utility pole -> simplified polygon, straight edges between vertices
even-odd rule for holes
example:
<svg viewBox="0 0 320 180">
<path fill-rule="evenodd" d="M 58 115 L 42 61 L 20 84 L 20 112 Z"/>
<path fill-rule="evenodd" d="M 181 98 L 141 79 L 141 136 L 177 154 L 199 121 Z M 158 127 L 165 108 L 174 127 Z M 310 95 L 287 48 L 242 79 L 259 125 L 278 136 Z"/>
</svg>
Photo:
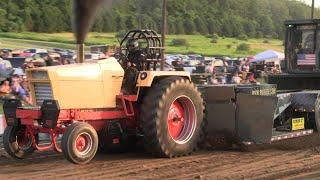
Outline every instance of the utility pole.
<svg viewBox="0 0 320 180">
<path fill-rule="evenodd" d="M 165 56 L 165 43 L 167 27 L 167 18 L 168 14 L 167 9 L 167 0 L 163 0 L 162 15 L 162 37 L 163 49 L 164 47 L 163 51 L 161 59 L 162 59 L 161 62 L 161 70 L 164 70 Z"/>
<path fill-rule="evenodd" d="M 142 1 L 138 0 L 136 2 L 138 14 L 138 21 L 139 29 L 142 29 L 142 15 L 141 8 L 142 10 L 141 6 L 141 2 Z"/>
<path fill-rule="evenodd" d="M 315 4 L 315 0 L 312 0 L 312 6 L 311 15 L 311 19 L 314 19 L 314 11 L 315 7 L 314 9 Z"/>
</svg>

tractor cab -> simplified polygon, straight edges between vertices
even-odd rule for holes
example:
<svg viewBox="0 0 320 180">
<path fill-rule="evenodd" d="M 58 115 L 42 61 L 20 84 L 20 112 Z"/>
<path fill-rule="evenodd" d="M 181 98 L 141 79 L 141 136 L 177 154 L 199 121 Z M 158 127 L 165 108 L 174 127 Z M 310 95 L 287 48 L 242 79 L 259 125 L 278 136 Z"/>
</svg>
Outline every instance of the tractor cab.
<svg viewBox="0 0 320 180">
<path fill-rule="evenodd" d="M 277 84 L 278 90 L 293 90 L 316 89 L 320 89 L 320 19 L 313 19 L 311 20 L 289 20 L 285 22 L 286 31 L 285 48 L 285 62 L 284 73 L 280 74 L 273 75 L 269 75 L 268 79 L 268 83 L 273 84 Z"/>
<path fill-rule="evenodd" d="M 287 71 L 293 73 L 320 72 L 320 66 L 319 62 L 320 52 L 320 20 L 305 20 L 303 21 L 288 21 L 285 23 L 287 31 L 286 32 L 286 43 Z"/>
</svg>

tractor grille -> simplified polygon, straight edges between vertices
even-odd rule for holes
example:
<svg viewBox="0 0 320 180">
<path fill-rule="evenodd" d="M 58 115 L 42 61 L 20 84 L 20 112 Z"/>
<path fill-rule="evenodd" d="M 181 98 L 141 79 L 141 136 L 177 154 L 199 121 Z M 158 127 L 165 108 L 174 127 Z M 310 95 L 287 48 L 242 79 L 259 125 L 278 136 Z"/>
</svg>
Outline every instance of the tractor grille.
<svg viewBox="0 0 320 180">
<path fill-rule="evenodd" d="M 48 74 L 46 71 L 39 71 L 33 70 L 31 74 L 33 80 L 34 79 L 49 79 Z"/>
<path fill-rule="evenodd" d="M 34 84 L 35 96 L 37 105 L 40 105 L 41 106 L 44 100 L 53 100 L 52 89 L 50 83 L 36 83 Z"/>
</svg>

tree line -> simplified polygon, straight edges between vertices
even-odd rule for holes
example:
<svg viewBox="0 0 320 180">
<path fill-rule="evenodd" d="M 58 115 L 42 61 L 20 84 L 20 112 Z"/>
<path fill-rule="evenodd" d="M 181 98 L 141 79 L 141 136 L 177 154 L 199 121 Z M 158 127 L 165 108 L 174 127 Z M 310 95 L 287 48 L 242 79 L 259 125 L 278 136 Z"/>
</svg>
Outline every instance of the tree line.
<svg viewBox="0 0 320 180">
<path fill-rule="evenodd" d="M 252 37 L 268 37 L 283 38 L 284 32 L 283 21 L 287 19 L 305 19 L 310 17 L 310 7 L 296 0 L 168 0 L 168 34 L 216 34 L 220 36 L 233 37 L 245 36 Z M 72 31 L 72 0 L 0 0 L 0 32 L 19 32 L 23 31 L 42 32 L 50 32 L 48 33 L 67 31 Z M 97 17 L 91 31 L 100 32 L 116 32 L 139 28 L 148 28 L 160 31 L 161 27 L 162 13 L 162 0 L 114 0 L 112 7 L 103 7 Z M 316 8 L 316 17 L 320 18 L 320 10 Z"/>
</svg>

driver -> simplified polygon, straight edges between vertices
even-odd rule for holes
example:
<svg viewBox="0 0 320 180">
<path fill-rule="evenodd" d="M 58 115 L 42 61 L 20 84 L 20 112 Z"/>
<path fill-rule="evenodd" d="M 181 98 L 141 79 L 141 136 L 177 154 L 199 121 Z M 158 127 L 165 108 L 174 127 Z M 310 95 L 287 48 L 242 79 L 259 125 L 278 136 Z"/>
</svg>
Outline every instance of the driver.
<svg viewBox="0 0 320 180">
<path fill-rule="evenodd" d="M 139 71 L 142 71 L 143 69 L 142 63 L 144 55 L 143 54 L 139 46 L 139 42 L 135 39 L 129 39 L 127 43 L 127 48 L 128 52 L 126 66 L 127 64 L 127 67 L 125 71 L 124 86 L 124 93 L 127 94 L 135 94 L 136 92 L 136 81 L 139 74 Z"/>
<path fill-rule="evenodd" d="M 128 53 L 129 51 L 127 58 L 128 56 L 128 66 L 131 67 L 135 68 L 139 71 L 143 70 L 142 69 L 142 63 L 144 56 L 141 50 L 140 51 L 139 42 L 135 39 L 129 39 L 127 45 Z"/>
</svg>

